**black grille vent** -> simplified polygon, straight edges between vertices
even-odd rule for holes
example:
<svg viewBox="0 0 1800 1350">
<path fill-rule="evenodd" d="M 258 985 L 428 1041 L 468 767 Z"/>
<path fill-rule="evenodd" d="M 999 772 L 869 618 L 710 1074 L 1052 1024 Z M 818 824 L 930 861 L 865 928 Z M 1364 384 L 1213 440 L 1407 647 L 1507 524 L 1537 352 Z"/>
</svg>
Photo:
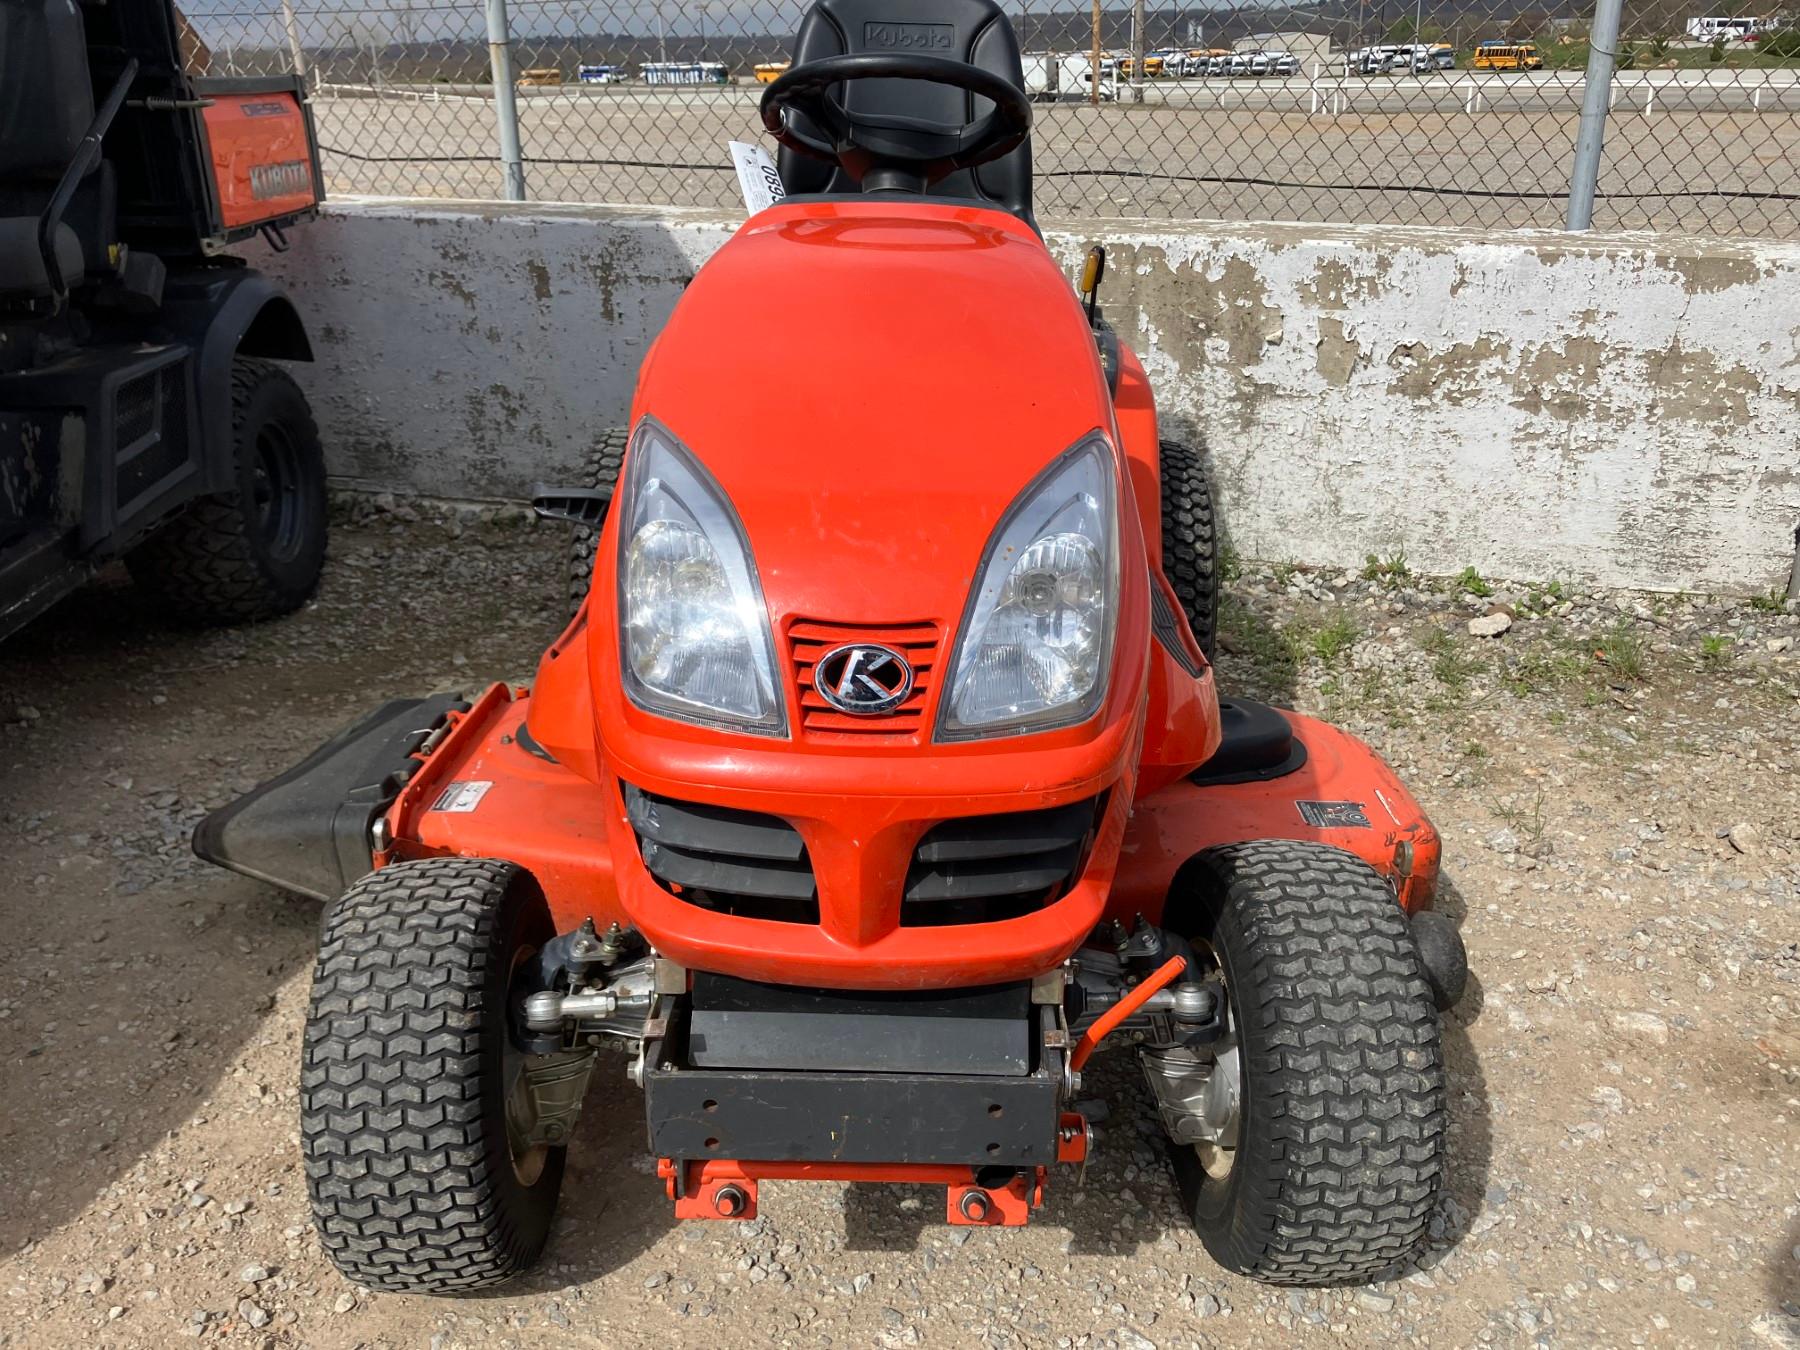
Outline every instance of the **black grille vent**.
<svg viewBox="0 0 1800 1350">
<path fill-rule="evenodd" d="M 153 371 L 123 383 L 117 390 L 115 404 L 116 443 L 122 449 L 127 449 L 156 431 L 159 384 L 159 372 Z"/>
<path fill-rule="evenodd" d="M 1198 680 L 1204 669 L 1190 653 L 1179 632 L 1179 620 L 1162 587 L 1152 578 L 1150 586 L 1153 635 L 1187 673 Z"/>
<path fill-rule="evenodd" d="M 1061 898 L 1082 865 L 1104 806 L 1104 794 L 1096 798 L 1045 810 L 959 818 L 939 823 L 926 833 L 916 848 L 907 878 L 902 911 L 903 926 L 928 926 L 999 921 L 1030 913 Z"/>
<path fill-rule="evenodd" d="M 815 880 L 802 838 L 791 824 L 775 816 L 710 805 L 680 802 L 624 785 L 624 800 L 646 869 L 667 889 L 688 903 L 720 913 L 785 922 L 818 923 L 819 915 Z"/>
</svg>

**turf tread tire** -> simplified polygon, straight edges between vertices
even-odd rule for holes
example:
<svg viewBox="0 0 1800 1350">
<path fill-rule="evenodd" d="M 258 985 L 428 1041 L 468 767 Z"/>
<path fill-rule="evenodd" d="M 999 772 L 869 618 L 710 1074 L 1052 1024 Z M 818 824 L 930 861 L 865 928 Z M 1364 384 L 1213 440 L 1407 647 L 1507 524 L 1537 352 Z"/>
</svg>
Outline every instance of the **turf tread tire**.
<svg viewBox="0 0 1800 1350">
<path fill-rule="evenodd" d="M 1209 662 L 1213 659 L 1217 634 L 1219 594 L 1217 530 L 1213 502 L 1204 463 L 1195 448 L 1176 440 L 1160 441 L 1163 571 L 1177 598 L 1197 642 Z"/>
<path fill-rule="evenodd" d="M 389 865 L 354 883 L 325 915 L 304 1041 L 301 1080 L 301 1137 L 314 1224 L 327 1255 L 345 1276 L 369 1290 L 457 1294 L 497 1284 L 526 1271 L 543 1249 L 560 1184 L 565 1150 L 551 1150 L 535 1184 L 522 1184 L 506 1150 L 504 1118 L 496 1090 L 511 929 L 548 937 L 549 918 L 534 884 L 513 864 L 486 859 L 434 858 Z"/>
<path fill-rule="evenodd" d="M 577 480 L 579 486 L 617 489 L 629 437 L 628 429 L 614 428 L 604 432 L 587 454 Z M 603 520 L 593 527 L 575 526 L 569 545 L 567 586 L 569 612 L 571 616 L 578 611 L 586 599 L 592 578 Z"/>
<path fill-rule="evenodd" d="M 196 499 L 128 555 L 127 564 L 135 582 L 168 614 L 186 622 L 205 625 L 234 624 L 271 619 L 298 609 L 315 591 L 324 559 L 327 511 L 323 457 L 316 424 L 300 388 L 284 368 L 272 362 L 239 357 L 231 368 L 231 425 L 239 491 Z M 296 561 L 271 567 L 254 538 L 258 527 L 246 506 L 242 477 L 247 450 L 242 436 L 255 401 L 272 387 L 277 400 L 288 405 L 288 425 L 310 480 L 304 484 L 307 536 Z"/>
<path fill-rule="evenodd" d="M 1426 1242 L 1446 1167 L 1446 1085 L 1438 1013 L 1404 913 L 1383 879 L 1362 860 L 1336 848 L 1298 841 L 1257 841 L 1214 850 L 1202 857 L 1220 910 L 1211 943 L 1224 964 L 1239 1027 L 1245 1086 L 1241 1141 L 1231 1174 L 1187 1196 L 1196 1228 L 1214 1259 L 1234 1272 L 1283 1286 L 1364 1284 L 1405 1264 Z"/>
</svg>

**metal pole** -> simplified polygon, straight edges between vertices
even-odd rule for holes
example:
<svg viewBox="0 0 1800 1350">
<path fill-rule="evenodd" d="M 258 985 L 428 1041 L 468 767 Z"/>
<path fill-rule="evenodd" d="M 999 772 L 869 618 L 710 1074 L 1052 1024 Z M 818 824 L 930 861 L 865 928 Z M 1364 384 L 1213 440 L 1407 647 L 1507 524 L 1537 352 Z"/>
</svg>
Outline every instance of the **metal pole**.
<svg viewBox="0 0 1800 1350">
<path fill-rule="evenodd" d="M 282 0 L 282 8 L 287 38 L 289 44 L 294 72 L 305 85 L 308 73 L 306 59 L 301 42 L 298 24 L 291 0 Z"/>
<path fill-rule="evenodd" d="M 1617 47 L 1622 0 L 1597 0 L 1589 41 L 1590 47 L 1578 134 L 1571 173 L 1565 228 L 1582 232 L 1591 226 Z"/>
<path fill-rule="evenodd" d="M 1090 81 L 1091 86 L 1090 102 L 1097 107 L 1100 100 L 1100 90 L 1102 47 L 1101 31 L 1102 17 L 1101 0 L 1092 0 L 1092 39 Z"/>
<path fill-rule="evenodd" d="M 505 178 L 505 199 L 512 201 L 524 201 L 526 197 L 506 0 L 486 0 L 486 19 L 491 71 L 500 154 Z"/>
<path fill-rule="evenodd" d="M 1145 0 L 1133 0 L 1131 38 L 1131 57 L 1133 64 L 1132 87 L 1132 101 L 1138 104 L 1144 102 L 1145 28 Z"/>
</svg>

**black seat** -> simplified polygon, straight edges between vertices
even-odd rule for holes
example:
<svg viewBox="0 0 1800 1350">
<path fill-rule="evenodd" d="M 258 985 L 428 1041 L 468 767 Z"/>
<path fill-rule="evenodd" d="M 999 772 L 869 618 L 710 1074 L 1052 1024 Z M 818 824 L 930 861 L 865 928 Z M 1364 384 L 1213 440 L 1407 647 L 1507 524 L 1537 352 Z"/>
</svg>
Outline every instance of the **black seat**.
<svg viewBox="0 0 1800 1350">
<path fill-rule="evenodd" d="M 59 178 L 71 162 L 94 115 L 82 15 L 70 0 L 5 0 L 0 10 L 0 152 L 0 293 L 18 299 L 48 294 L 51 288 L 37 241 L 37 220 Z M 88 249 L 71 224 L 58 225 L 52 242 L 67 285 L 80 282 Z M 70 211 L 75 224 L 81 224 L 80 211 Z"/>
<path fill-rule="evenodd" d="M 840 55 L 918 54 L 964 61 L 1025 87 L 1016 34 L 996 0 L 815 0 L 803 19 L 793 47 L 793 65 Z M 851 113 L 915 118 L 958 127 L 989 112 L 992 102 L 950 87 L 919 80 L 856 80 L 833 91 Z M 1031 158 L 1029 138 L 1016 149 L 984 165 L 954 173 L 931 187 L 931 196 L 970 199 L 1010 211 L 1036 228 L 1031 211 Z M 777 164 L 788 194 L 857 194 L 859 185 L 836 166 L 798 154 L 783 146 Z M 809 122 L 798 116 L 799 129 L 818 135 Z"/>
</svg>

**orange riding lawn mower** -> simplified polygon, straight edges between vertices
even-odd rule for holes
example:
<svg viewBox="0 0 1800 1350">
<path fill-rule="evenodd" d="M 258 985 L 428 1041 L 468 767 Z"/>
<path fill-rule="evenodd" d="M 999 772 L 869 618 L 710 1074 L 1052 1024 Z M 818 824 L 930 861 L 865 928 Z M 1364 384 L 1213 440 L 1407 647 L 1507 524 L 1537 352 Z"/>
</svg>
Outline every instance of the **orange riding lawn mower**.
<svg viewBox="0 0 1800 1350">
<path fill-rule="evenodd" d="M 1466 970 L 1456 929 L 1433 912 L 1440 839 L 1409 792 L 1366 745 L 1307 716 L 1218 695 L 1211 664 L 1218 582 L 1212 503 L 1198 455 L 1161 437 L 1144 369 L 1099 313 L 1100 252 L 1072 290 L 1041 239 L 1030 208 L 1030 105 L 1014 33 L 994 0 L 817 0 L 761 106 L 788 196 L 751 217 L 691 281 L 642 368 L 627 429 L 602 438 L 583 482 L 538 493 L 539 513 L 572 521 L 576 608 L 531 685 L 384 704 L 290 771 L 203 821 L 194 843 L 206 859 L 328 901 L 304 1041 L 301 1134 L 316 1228 L 340 1271 L 371 1289 L 458 1293 L 523 1272 L 545 1248 L 571 1138 L 587 1094 L 640 1087 L 650 1145 L 677 1218 L 752 1219 L 764 1180 L 876 1181 L 941 1186 L 950 1225 L 1023 1225 L 1043 1203 L 1055 1164 L 1081 1163 L 1095 1142 L 1077 1100 L 1096 1051 L 1132 1053 L 1167 1135 L 1174 1183 L 1208 1251 L 1227 1269 L 1286 1285 L 1360 1283 L 1402 1266 L 1421 1248 L 1446 1175 L 1446 1087 L 1438 1012 L 1459 996 Z M 743 340 L 742 317 L 773 291 L 790 319 L 787 340 Z"/>
</svg>

